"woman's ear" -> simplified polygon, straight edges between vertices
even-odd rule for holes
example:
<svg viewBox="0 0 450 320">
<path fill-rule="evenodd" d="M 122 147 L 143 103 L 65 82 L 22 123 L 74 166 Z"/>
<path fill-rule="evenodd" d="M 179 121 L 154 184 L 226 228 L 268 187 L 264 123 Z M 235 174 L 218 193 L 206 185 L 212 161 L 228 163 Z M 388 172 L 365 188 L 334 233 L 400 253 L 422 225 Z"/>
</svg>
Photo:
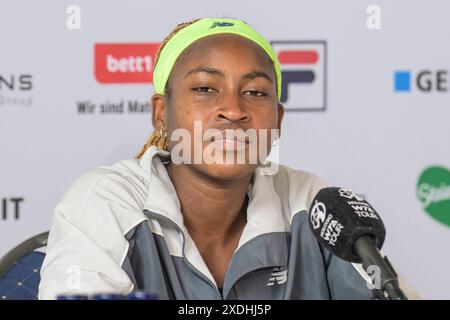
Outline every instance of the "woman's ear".
<svg viewBox="0 0 450 320">
<path fill-rule="evenodd" d="M 164 124 L 165 117 L 165 113 L 166 101 L 165 96 L 164 96 L 160 94 L 155 94 L 151 97 L 152 113 L 151 117 L 153 128 L 158 129 Z"/>
<path fill-rule="evenodd" d="M 278 116 L 277 127 L 279 131 L 279 136 L 281 136 L 281 126 L 284 115 L 285 109 L 283 104 L 279 103 L 278 104 L 278 109 L 277 107 Z"/>
</svg>

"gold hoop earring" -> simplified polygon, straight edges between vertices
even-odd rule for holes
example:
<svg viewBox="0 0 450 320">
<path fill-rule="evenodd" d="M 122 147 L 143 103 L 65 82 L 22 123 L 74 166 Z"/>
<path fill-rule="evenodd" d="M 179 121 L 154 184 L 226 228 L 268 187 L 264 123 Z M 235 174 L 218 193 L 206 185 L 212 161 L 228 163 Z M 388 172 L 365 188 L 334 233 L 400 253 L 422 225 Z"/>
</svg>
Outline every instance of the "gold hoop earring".
<svg viewBox="0 0 450 320">
<path fill-rule="evenodd" d="M 152 134 L 149 140 L 149 144 L 158 147 L 159 149 L 167 151 L 168 149 L 168 141 L 169 143 L 168 135 L 166 130 L 164 130 L 164 125 L 162 125 L 159 130 L 155 129 Z"/>
</svg>

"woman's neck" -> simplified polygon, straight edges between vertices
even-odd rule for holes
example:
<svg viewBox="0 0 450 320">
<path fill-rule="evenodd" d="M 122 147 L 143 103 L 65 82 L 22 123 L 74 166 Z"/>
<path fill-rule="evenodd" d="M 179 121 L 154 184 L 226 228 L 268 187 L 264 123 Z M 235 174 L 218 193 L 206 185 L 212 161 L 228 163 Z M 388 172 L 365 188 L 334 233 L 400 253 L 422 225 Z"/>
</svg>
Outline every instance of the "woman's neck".
<svg viewBox="0 0 450 320">
<path fill-rule="evenodd" d="M 194 235 L 225 241 L 238 233 L 240 234 L 246 222 L 246 212 L 247 202 L 246 193 L 252 176 L 250 175 L 237 180 L 229 181 L 218 181 L 206 176 L 192 168 L 185 165 L 174 165 L 170 163 L 166 168 L 173 183 L 180 201 L 184 223 L 192 237 Z"/>
</svg>

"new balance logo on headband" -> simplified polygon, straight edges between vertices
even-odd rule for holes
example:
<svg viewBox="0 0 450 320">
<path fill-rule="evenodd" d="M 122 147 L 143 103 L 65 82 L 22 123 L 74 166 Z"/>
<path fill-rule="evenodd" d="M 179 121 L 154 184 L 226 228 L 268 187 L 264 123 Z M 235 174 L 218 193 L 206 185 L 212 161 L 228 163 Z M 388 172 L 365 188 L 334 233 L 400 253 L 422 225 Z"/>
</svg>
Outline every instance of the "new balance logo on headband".
<svg viewBox="0 0 450 320">
<path fill-rule="evenodd" d="M 273 286 L 275 283 L 279 285 L 286 283 L 287 279 L 287 272 L 288 270 L 284 267 L 277 267 L 275 268 L 274 268 L 272 273 L 267 283 L 267 286 Z"/>
<path fill-rule="evenodd" d="M 221 22 L 217 21 L 215 22 L 214 22 L 210 28 L 211 29 L 217 27 L 222 27 L 233 26 L 234 24 L 235 23 L 227 22 Z"/>
</svg>

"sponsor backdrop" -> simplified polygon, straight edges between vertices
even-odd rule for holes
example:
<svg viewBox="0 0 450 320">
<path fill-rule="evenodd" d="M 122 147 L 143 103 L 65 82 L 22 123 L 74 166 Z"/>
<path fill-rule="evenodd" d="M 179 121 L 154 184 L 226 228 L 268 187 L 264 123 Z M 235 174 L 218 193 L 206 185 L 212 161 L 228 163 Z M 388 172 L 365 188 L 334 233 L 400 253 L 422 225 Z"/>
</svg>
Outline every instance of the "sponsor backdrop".
<svg viewBox="0 0 450 320">
<path fill-rule="evenodd" d="M 281 163 L 318 174 L 331 185 L 348 187 L 366 196 L 384 220 L 388 232 L 384 249 L 393 263 L 425 298 L 450 298 L 450 250 L 450 89 L 450 3 L 443 1 L 272 1 L 223 1 L 128 1 L 121 4 L 105 1 L 2 1 L 0 7 L 0 155 L 0 255 L 29 236 L 49 229 L 54 208 L 72 181 L 87 170 L 134 156 L 151 132 L 149 99 L 153 92 L 151 72 L 158 45 L 177 23 L 204 16 L 240 18 L 256 28 L 272 42 L 280 60 L 284 79 L 282 99 L 287 109 L 278 150 Z"/>
</svg>

